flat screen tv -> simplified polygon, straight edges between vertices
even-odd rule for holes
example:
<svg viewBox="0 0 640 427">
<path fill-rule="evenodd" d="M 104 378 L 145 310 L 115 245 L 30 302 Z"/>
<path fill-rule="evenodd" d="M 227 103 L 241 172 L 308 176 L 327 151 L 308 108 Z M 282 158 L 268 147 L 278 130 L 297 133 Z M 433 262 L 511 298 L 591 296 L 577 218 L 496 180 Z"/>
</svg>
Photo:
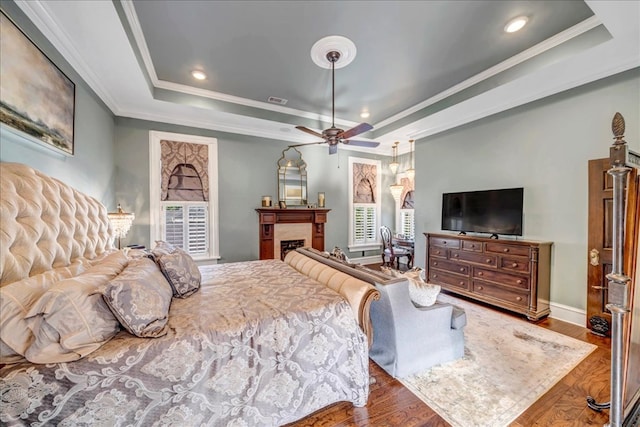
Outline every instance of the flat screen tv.
<svg viewBox="0 0 640 427">
<path fill-rule="evenodd" d="M 503 189 L 450 193 L 443 193 L 442 214 L 442 230 L 484 233 L 522 236 L 523 210 L 523 188 Z"/>
</svg>

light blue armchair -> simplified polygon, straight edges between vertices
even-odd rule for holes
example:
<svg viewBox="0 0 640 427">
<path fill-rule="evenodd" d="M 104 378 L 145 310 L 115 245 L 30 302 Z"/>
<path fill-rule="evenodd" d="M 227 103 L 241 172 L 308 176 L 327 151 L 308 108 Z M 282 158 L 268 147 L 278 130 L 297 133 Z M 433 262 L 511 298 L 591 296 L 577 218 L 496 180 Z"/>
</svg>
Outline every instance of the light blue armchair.
<svg viewBox="0 0 640 427">
<path fill-rule="evenodd" d="M 371 317 L 373 329 L 373 342 L 369 354 L 372 359 L 393 377 L 401 378 L 426 370 L 433 366 L 459 358 L 464 355 L 464 336 L 463 329 L 466 324 L 466 316 L 464 310 L 447 303 L 438 302 L 428 307 L 418 307 L 410 300 L 407 279 L 392 279 L 383 283 L 379 282 L 375 285 L 381 295 L 380 300 L 373 302 L 371 306 Z"/>
</svg>

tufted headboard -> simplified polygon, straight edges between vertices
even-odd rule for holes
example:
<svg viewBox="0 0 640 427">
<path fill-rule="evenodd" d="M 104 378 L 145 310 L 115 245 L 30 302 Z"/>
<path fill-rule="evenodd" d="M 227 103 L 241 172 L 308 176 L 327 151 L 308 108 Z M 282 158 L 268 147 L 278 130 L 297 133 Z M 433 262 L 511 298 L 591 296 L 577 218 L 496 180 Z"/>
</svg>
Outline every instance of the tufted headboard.
<svg viewBox="0 0 640 427">
<path fill-rule="evenodd" d="M 67 266 L 78 257 L 92 259 L 105 252 L 113 249 L 113 233 L 107 215 L 107 209 L 95 199 L 79 192 L 71 187 L 28 166 L 16 163 L 0 163 L 0 287 L 5 285 L 54 268 Z"/>
</svg>

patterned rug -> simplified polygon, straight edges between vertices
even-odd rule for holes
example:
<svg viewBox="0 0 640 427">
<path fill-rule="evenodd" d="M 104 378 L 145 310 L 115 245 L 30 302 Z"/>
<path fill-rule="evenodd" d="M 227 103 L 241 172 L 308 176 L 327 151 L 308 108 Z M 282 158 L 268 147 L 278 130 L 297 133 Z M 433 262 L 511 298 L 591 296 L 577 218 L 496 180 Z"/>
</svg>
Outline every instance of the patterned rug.
<svg viewBox="0 0 640 427">
<path fill-rule="evenodd" d="M 450 302 L 465 309 L 467 316 L 467 324 L 465 328 L 465 354 L 462 359 L 436 366 L 425 372 L 399 380 L 410 390 L 454 427 L 494 427 L 507 426 L 594 350 L 595 346 L 537 326 L 526 321 L 443 294 L 437 298 L 444 302 Z"/>
</svg>

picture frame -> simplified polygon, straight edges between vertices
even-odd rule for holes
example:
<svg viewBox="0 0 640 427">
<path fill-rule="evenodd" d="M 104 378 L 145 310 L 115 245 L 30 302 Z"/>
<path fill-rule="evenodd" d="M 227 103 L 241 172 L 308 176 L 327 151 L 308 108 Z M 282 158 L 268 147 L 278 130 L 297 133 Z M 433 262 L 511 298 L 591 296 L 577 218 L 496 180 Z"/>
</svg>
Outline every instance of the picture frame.
<svg viewBox="0 0 640 427">
<path fill-rule="evenodd" d="M 0 123 L 9 130 L 30 141 L 68 156 L 74 156 L 75 83 L 64 74 L 4 12 L 0 12 L 0 73 L 2 77 L 0 96 Z"/>
<path fill-rule="evenodd" d="M 282 200 L 280 201 L 279 202 L 279 208 L 282 209 L 286 209 L 287 207 L 286 202 Z"/>
</svg>

